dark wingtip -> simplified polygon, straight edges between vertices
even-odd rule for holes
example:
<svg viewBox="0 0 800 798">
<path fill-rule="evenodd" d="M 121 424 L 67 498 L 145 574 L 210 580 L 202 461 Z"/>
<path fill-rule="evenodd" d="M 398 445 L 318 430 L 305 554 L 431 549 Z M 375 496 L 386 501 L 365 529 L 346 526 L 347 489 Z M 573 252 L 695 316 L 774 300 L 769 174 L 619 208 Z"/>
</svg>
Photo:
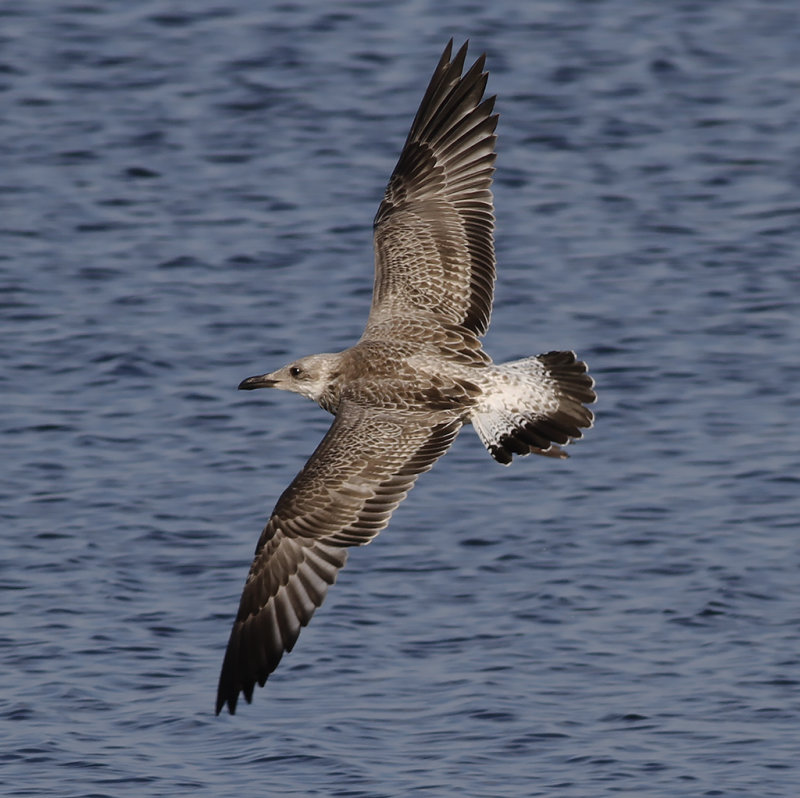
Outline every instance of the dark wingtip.
<svg viewBox="0 0 800 798">
<path fill-rule="evenodd" d="M 464 61 L 465 61 L 468 49 L 469 43 L 469 39 L 466 39 L 458 50 L 453 60 L 454 62 L 459 61 L 462 65 Z"/>
<path fill-rule="evenodd" d="M 236 707 L 238 699 L 238 692 L 236 693 L 226 695 L 221 684 L 218 691 L 215 709 L 215 715 L 218 716 L 227 703 L 229 715 L 234 715 L 236 711 Z"/>
</svg>

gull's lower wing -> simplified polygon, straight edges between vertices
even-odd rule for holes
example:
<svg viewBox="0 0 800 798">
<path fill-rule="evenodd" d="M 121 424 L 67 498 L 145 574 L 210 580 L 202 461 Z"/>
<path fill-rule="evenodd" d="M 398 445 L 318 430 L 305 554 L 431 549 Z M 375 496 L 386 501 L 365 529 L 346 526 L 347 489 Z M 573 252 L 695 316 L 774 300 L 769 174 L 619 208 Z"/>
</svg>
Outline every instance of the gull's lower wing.
<svg viewBox="0 0 800 798">
<path fill-rule="evenodd" d="M 259 540 L 230 637 L 221 672 L 216 703 L 217 714 L 227 702 L 230 713 L 234 714 L 240 691 L 249 703 L 256 683 L 262 686 L 285 652 L 291 650 L 302 627 L 306 625 L 346 560 L 346 546 L 366 544 L 388 524 L 391 514 L 412 487 L 418 475 L 431 467 L 447 450 L 461 427 L 461 421 L 432 413 L 385 411 L 344 401 L 327 434 L 300 473 L 281 496 Z"/>
</svg>

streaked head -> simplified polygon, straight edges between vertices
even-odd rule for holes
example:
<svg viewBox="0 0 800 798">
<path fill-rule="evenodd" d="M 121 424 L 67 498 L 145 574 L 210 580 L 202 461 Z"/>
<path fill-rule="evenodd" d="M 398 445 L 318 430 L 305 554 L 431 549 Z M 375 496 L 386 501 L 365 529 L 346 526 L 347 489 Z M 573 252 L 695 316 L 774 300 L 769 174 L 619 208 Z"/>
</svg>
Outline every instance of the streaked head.
<svg viewBox="0 0 800 798">
<path fill-rule="evenodd" d="M 292 362 L 273 372 L 247 378 L 238 385 L 239 390 L 251 390 L 259 388 L 275 388 L 298 393 L 319 403 L 323 396 L 329 388 L 341 355 L 325 353 L 304 357 Z"/>
</svg>

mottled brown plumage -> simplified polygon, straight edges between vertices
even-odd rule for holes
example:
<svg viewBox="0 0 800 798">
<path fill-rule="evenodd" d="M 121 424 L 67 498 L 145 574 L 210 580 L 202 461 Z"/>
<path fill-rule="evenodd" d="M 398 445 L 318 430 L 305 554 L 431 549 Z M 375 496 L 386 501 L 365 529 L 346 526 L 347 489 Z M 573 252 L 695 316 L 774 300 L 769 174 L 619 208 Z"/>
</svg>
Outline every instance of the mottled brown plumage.
<svg viewBox="0 0 800 798">
<path fill-rule="evenodd" d="M 487 79 L 482 55 L 463 75 L 467 44 L 452 57 L 452 41 L 445 49 L 420 106 L 374 222 L 375 276 L 372 306 L 362 339 L 344 352 L 308 356 L 268 374 L 247 378 L 239 388 L 273 387 L 301 393 L 336 416 L 330 429 L 299 475 L 283 493 L 259 539 L 222 666 L 216 704 L 217 714 L 226 703 L 233 715 L 241 692 L 249 703 L 256 684 L 263 685 L 314 613 L 346 560 L 348 546 L 367 544 L 383 529 L 418 477 L 446 452 L 463 424 L 471 422 L 494 459 L 508 465 L 514 453 L 566 457 L 559 444 L 566 444 L 592 423 L 592 413 L 583 405 L 594 401 L 593 381 L 572 352 L 556 352 L 498 365 L 483 351 L 480 340 L 490 321 L 495 271 L 491 185 L 497 116 L 492 113 L 495 98 L 482 99 Z"/>
</svg>

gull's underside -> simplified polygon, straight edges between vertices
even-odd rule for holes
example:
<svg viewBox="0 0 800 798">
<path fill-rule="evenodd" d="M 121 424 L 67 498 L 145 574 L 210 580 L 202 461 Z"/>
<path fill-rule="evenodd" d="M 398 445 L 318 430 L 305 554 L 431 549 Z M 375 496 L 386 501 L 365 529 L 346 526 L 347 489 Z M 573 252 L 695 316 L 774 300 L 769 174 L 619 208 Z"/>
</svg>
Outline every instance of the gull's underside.
<svg viewBox="0 0 800 798">
<path fill-rule="evenodd" d="M 493 98 L 483 98 L 486 81 L 483 55 L 464 73 L 467 44 L 453 56 L 450 42 L 437 65 L 374 221 L 375 275 L 372 304 L 363 337 L 348 351 L 305 357 L 274 372 L 245 380 L 239 388 L 275 387 L 304 394 L 335 415 L 332 426 L 306 464 L 280 498 L 259 539 L 222 666 L 216 704 L 217 714 L 225 704 L 233 715 L 241 692 L 249 703 L 256 684 L 263 685 L 321 603 L 347 557 L 347 546 L 367 544 L 383 529 L 418 477 L 446 452 L 463 424 L 472 423 L 493 458 L 509 464 L 513 454 L 535 453 L 553 457 L 567 456 L 559 446 L 579 438 L 594 416 L 584 405 L 594 401 L 593 381 L 573 352 L 553 352 L 504 364 L 493 364 L 478 340 L 489 326 L 495 277 L 492 189 L 496 118 Z"/>
</svg>

